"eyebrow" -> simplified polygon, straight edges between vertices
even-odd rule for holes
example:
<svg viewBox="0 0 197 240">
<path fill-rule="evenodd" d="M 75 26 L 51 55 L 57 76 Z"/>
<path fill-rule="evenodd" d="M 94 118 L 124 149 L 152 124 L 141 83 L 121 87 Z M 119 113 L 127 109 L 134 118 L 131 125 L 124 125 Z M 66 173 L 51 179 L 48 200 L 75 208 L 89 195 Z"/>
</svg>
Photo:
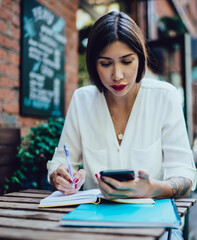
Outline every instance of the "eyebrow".
<svg viewBox="0 0 197 240">
<path fill-rule="evenodd" d="M 120 57 L 120 59 L 122 59 L 136 54 L 132 53 L 130 54 L 128 54 Z M 100 56 L 96 59 L 102 59 L 111 60 L 111 58 L 102 56 Z"/>
</svg>

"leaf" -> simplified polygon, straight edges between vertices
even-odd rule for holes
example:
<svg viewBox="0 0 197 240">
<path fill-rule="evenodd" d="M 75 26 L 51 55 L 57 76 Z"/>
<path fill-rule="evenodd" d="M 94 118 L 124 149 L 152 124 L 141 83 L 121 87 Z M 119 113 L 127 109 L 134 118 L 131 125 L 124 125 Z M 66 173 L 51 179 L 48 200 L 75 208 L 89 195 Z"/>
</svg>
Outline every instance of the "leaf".
<svg viewBox="0 0 197 240">
<path fill-rule="evenodd" d="M 48 145 L 42 142 L 37 144 L 38 146 L 39 147 L 46 151 L 49 151 L 50 149 Z"/>
<path fill-rule="evenodd" d="M 11 179 L 13 183 L 21 183 L 19 179 L 16 177 L 12 176 Z"/>
<path fill-rule="evenodd" d="M 6 184 L 3 186 L 5 190 L 8 190 L 9 189 L 9 185 Z"/>
<path fill-rule="evenodd" d="M 34 155 L 29 152 L 25 152 L 24 155 L 26 157 L 30 159 L 33 159 L 34 157 Z"/>
<path fill-rule="evenodd" d="M 35 182 L 32 182 L 32 186 L 35 188 L 37 188 L 38 185 L 37 182 L 33 181 Z"/>
</svg>

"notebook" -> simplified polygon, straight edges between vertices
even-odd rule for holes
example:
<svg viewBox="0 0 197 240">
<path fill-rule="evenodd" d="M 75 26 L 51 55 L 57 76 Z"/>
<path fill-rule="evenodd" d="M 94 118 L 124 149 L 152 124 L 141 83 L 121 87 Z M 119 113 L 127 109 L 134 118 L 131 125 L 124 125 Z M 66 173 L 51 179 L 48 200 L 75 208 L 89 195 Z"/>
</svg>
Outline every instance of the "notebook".
<svg viewBox="0 0 197 240">
<path fill-rule="evenodd" d="M 45 198 L 40 201 L 39 207 L 50 207 L 65 206 L 82 204 L 91 203 L 99 203 L 101 199 L 102 199 L 106 198 L 104 196 L 99 189 L 90 189 L 92 190 L 80 191 L 75 194 L 69 195 L 65 195 L 62 193 L 58 191 L 53 192 L 52 194 Z M 138 199 L 120 199 L 112 200 L 120 203 L 124 203 L 143 204 L 150 204 L 154 203 L 154 200 L 150 198 L 142 198 Z"/>
<path fill-rule="evenodd" d="M 90 227 L 116 227 L 120 228 L 135 227 L 153 227 L 178 228 L 181 223 L 180 218 L 173 200 L 169 199 L 164 199 L 160 200 L 155 200 L 155 204 L 123 204 L 110 202 L 108 203 L 102 203 L 97 205 L 93 204 L 84 204 L 77 207 L 71 212 L 63 216 L 60 222 L 61 226 L 67 226 Z"/>
</svg>

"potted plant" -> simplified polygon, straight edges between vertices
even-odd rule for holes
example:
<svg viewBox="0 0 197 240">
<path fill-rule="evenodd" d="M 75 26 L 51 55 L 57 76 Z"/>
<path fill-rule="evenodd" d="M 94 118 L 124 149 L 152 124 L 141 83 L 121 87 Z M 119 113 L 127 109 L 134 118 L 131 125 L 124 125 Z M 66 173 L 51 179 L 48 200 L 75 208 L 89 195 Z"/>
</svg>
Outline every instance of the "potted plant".
<svg viewBox="0 0 197 240">
<path fill-rule="evenodd" d="M 18 146 L 17 156 L 19 160 L 19 165 L 18 169 L 14 172 L 12 176 L 6 179 L 6 184 L 4 184 L 4 192 L 16 191 L 22 189 L 29 188 L 46 189 L 50 189 L 50 185 L 47 183 L 47 179 L 46 177 L 47 173 L 46 166 L 47 161 L 51 159 L 53 155 L 55 148 L 58 144 L 64 122 L 64 118 L 57 118 L 55 119 L 51 118 L 46 121 L 42 123 L 37 124 L 37 126 L 30 129 L 29 134 L 21 139 L 21 143 L 19 147 Z"/>
</svg>

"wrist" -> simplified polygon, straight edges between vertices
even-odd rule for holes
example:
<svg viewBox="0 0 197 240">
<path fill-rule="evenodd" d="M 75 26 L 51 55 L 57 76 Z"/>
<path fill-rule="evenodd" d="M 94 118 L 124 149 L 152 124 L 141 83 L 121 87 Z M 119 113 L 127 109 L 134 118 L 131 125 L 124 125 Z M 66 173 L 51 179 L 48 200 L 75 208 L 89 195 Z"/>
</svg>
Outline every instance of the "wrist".
<svg viewBox="0 0 197 240">
<path fill-rule="evenodd" d="M 172 193 L 171 186 L 169 183 L 170 182 L 165 181 L 155 180 L 156 179 L 151 179 L 150 181 L 152 188 L 151 186 L 152 190 L 151 197 L 157 199 L 167 198 L 171 198 L 172 197 Z"/>
<path fill-rule="evenodd" d="M 54 179 L 54 171 L 50 176 L 50 183 L 52 187 L 53 190 L 56 190 Z"/>
</svg>

